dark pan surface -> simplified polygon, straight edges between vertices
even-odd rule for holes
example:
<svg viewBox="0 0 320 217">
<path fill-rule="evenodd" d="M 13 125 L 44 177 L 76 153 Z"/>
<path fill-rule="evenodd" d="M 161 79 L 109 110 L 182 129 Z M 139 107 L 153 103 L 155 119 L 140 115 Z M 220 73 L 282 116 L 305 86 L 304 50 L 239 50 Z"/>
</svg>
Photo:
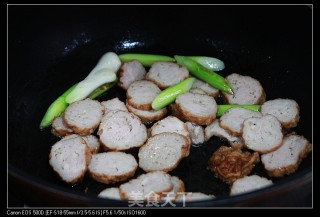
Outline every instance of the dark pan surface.
<svg viewBox="0 0 320 217">
<path fill-rule="evenodd" d="M 226 68 L 220 74 L 224 76 L 233 73 L 252 76 L 261 82 L 267 94 L 267 99 L 284 98 L 296 99 L 301 108 L 301 119 L 295 131 L 312 141 L 312 62 L 311 29 L 311 9 L 304 6 L 216 6 L 178 7 L 90 6 L 69 6 L 65 7 L 51 6 L 9 6 L 9 78 L 8 157 L 10 178 L 9 187 L 23 183 L 42 192 L 54 192 L 58 197 L 71 198 L 77 195 L 76 200 L 69 203 L 94 206 L 126 205 L 96 198 L 97 194 L 108 186 L 94 182 L 87 176 L 82 183 L 72 187 L 61 182 L 53 172 L 48 163 L 48 155 L 51 147 L 58 139 L 51 134 L 49 129 L 40 131 L 38 126 L 45 111 L 52 101 L 74 83 L 83 79 L 94 66 L 101 55 L 109 50 L 119 54 L 129 52 L 153 53 L 168 55 L 204 55 L 217 57 L 225 62 Z M 276 186 L 242 196 L 230 198 L 228 186 L 217 179 L 206 169 L 209 158 L 216 149 L 227 142 L 213 138 L 199 148 L 192 148 L 190 156 L 182 161 L 178 168 L 169 173 L 180 177 L 185 183 L 187 191 L 201 192 L 217 195 L 217 200 L 191 204 L 193 206 L 259 205 L 259 196 L 268 195 L 286 198 L 284 194 L 293 189 L 311 193 L 312 158 L 311 153 L 303 162 L 295 174 L 279 179 L 273 179 Z M 123 100 L 124 92 L 118 88 L 114 88 L 98 99 L 105 100 L 117 96 Z M 57 201 L 46 201 L 34 198 L 30 203 L 34 205 L 44 205 L 61 204 Z M 260 163 L 252 173 L 267 177 Z M 282 206 L 272 202 L 263 205 Z M 143 173 L 139 169 L 135 175 Z M 28 196 L 28 189 L 24 189 Z"/>
</svg>

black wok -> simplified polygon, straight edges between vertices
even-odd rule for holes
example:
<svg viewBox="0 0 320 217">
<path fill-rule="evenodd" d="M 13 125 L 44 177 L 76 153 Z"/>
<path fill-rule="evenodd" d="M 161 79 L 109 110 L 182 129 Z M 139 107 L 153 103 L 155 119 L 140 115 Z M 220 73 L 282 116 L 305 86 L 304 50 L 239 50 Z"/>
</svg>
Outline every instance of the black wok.
<svg viewBox="0 0 320 217">
<path fill-rule="evenodd" d="M 92 181 L 88 176 L 80 185 L 71 187 L 61 182 L 49 166 L 48 159 L 50 148 L 58 139 L 50 134 L 50 128 L 40 131 L 39 124 L 44 113 L 51 102 L 73 84 L 83 79 L 94 66 L 101 55 L 109 50 L 118 53 L 134 52 L 170 55 L 178 54 L 185 55 L 204 55 L 217 57 L 225 62 L 226 68 L 220 73 L 224 76 L 234 73 L 252 76 L 261 82 L 267 94 L 267 99 L 284 98 L 295 99 L 301 107 L 301 120 L 294 130 L 312 142 L 312 8 L 305 6 L 178 6 L 173 7 L 161 6 L 108 6 L 9 6 L 8 39 L 9 56 L 8 129 L 8 174 L 9 202 L 11 197 L 17 197 L 30 206 L 127 206 L 127 202 L 99 199 L 95 196 L 107 186 Z M 312 153 L 303 161 L 296 173 L 279 179 L 273 179 L 275 185 L 265 189 L 234 197 L 228 197 L 229 187 L 217 179 L 206 168 L 208 160 L 213 152 L 222 144 L 227 142 L 212 138 L 209 142 L 198 148 L 192 148 L 190 157 L 182 161 L 178 168 L 171 172 L 184 180 L 187 191 L 198 191 L 216 195 L 218 199 L 187 204 L 187 206 L 208 207 L 229 206 L 311 206 L 312 190 Z M 124 95 L 117 87 L 98 99 L 102 100 L 117 96 L 123 99 Z M 265 172 L 260 164 L 254 169 L 253 174 L 266 176 Z"/>
</svg>

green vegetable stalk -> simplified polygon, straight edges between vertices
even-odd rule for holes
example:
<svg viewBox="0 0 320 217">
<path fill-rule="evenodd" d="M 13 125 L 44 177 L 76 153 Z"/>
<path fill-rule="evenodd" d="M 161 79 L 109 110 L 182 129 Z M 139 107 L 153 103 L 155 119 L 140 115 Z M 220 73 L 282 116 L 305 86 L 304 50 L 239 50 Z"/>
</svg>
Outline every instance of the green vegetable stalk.
<svg viewBox="0 0 320 217">
<path fill-rule="evenodd" d="M 254 111 L 259 112 L 261 107 L 261 105 L 244 105 L 232 104 L 228 104 L 226 105 L 218 105 L 217 117 L 221 117 L 225 111 L 226 112 L 228 109 L 233 108 L 243 108 Z"/>
<path fill-rule="evenodd" d="M 50 105 L 45 114 L 40 124 L 40 129 L 46 128 L 46 127 L 50 126 L 53 120 L 63 112 L 65 111 L 69 104 L 66 101 L 66 96 L 75 88 L 77 84 L 75 84 L 59 97 Z M 117 82 L 117 79 L 115 82 L 107 83 L 103 85 L 102 85 L 93 91 L 87 98 L 94 99 L 101 95 L 108 90 L 114 86 Z"/>
<path fill-rule="evenodd" d="M 223 77 L 216 73 L 212 71 L 211 71 L 195 61 L 189 58 L 188 57 L 175 55 L 174 58 L 176 59 L 177 63 L 181 65 L 186 67 L 189 71 L 190 73 L 214 87 L 224 92 L 231 94 L 233 94 L 233 93 L 232 89 L 228 83 Z"/>
<path fill-rule="evenodd" d="M 174 62 L 175 60 L 174 58 L 167 56 L 160 55 L 146 54 L 135 54 L 130 53 L 126 54 L 123 54 L 119 55 L 121 62 L 127 62 L 135 60 L 139 61 L 143 66 L 149 67 L 155 62 L 160 62 L 158 61 L 165 62 Z"/>
<path fill-rule="evenodd" d="M 99 96 L 101 95 L 108 90 L 114 86 L 117 82 L 117 79 L 116 81 L 109 83 L 105 83 L 107 84 L 102 85 L 91 93 L 88 97 L 88 98 L 93 99 L 94 99 Z"/>
<path fill-rule="evenodd" d="M 176 84 L 168 88 L 167 88 L 160 93 L 158 95 L 153 101 L 152 103 L 152 107 L 154 110 L 158 110 L 175 101 L 176 97 L 179 95 L 189 91 L 191 88 L 195 80 L 195 78 L 189 78 Z"/>
<path fill-rule="evenodd" d="M 51 125 L 52 121 L 58 116 L 67 108 L 68 104 L 65 100 L 67 95 L 78 85 L 76 84 L 75 84 L 71 87 L 54 101 L 49 107 L 46 112 L 40 124 L 40 129 L 42 129 Z"/>
<path fill-rule="evenodd" d="M 205 67 L 213 71 L 219 71 L 224 69 L 225 67 L 224 62 L 216 58 L 203 56 L 187 56 L 191 59 L 195 61 Z"/>
</svg>

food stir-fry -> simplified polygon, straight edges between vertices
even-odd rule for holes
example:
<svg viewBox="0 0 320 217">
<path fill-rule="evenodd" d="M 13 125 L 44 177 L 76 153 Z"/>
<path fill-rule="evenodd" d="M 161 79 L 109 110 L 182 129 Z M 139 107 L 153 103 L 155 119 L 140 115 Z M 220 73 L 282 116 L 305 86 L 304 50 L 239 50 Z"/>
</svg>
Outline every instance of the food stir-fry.
<svg viewBox="0 0 320 217">
<path fill-rule="evenodd" d="M 230 146 L 222 146 L 215 151 L 210 159 L 198 159 L 208 161 L 208 169 L 218 178 L 230 185 L 230 195 L 242 193 L 272 185 L 271 177 L 280 177 L 295 172 L 301 162 L 312 149 L 312 145 L 302 135 L 296 135 L 291 129 L 298 125 L 300 107 L 293 99 L 273 99 L 266 101 L 267 96 L 260 82 L 251 77 L 233 73 L 224 78 L 215 72 L 222 70 L 226 67 L 222 61 L 213 57 L 185 56 L 177 55 L 173 57 L 147 54 L 116 54 L 108 51 L 100 60 L 97 65 L 84 80 L 74 85 L 50 105 L 40 124 L 40 128 L 51 126 L 52 133 L 62 139 L 52 146 L 49 156 L 49 164 L 62 180 L 70 184 L 79 183 L 87 172 L 93 180 L 106 184 L 106 189 L 98 196 L 116 199 L 127 200 L 131 198 L 130 191 L 141 192 L 141 200 L 146 200 L 147 195 L 151 192 L 155 193 L 158 201 L 162 200 L 168 193 L 172 193 L 173 199 L 177 201 L 187 192 L 183 180 L 167 173 L 178 167 L 181 160 L 186 159 L 192 154 L 191 146 L 198 147 L 207 141 L 216 137 L 223 138 Z M 115 98 L 104 101 L 94 100 L 116 84 L 127 93 L 125 101 Z M 269 177 L 259 177 L 251 172 L 260 159 Z M 199 192 L 195 193 L 194 200 L 215 199 L 214 195 L 209 195 Z M 146 173 L 132 179 L 138 167 Z M 137 156 L 125 152 L 133 149 L 139 149 Z M 107 186 L 127 181 L 117 187 Z M 217 104 L 220 95 L 224 104 Z"/>
</svg>

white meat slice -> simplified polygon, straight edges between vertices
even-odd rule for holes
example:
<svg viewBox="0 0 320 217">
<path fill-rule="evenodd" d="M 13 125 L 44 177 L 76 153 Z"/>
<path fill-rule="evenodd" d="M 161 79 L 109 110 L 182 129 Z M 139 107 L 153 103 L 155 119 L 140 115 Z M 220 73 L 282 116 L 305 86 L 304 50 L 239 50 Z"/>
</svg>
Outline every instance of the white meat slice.
<svg viewBox="0 0 320 217">
<path fill-rule="evenodd" d="M 156 201 L 160 201 L 163 196 L 164 196 L 173 189 L 173 185 L 171 181 L 171 177 L 169 174 L 159 171 L 154 172 L 150 172 L 146 174 L 141 175 L 137 178 L 130 181 L 124 184 L 120 185 L 119 190 L 121 199 L 126 200 L 146 200 L 151 198 Z"/>
<path fill-rule="evenodd" d="M 104 110 L 103 106 L 98 101 L 94 100 L 92 100 L 88 98 L 88 99 L 77 101 L 68 106 L 63 116 L 65 124 L 70 128 L 76 133 L 82 135 L 88 135 L 92 133 L 98 126 L 102 118 Z"/>
<path fill-rule="evenodd" d="M 91 154 L 89 149 L 86 143 L 80 136 L 74 135 L 70 135 L 70 136 L 59 141 L 52 146 L 49 156 L 49 163 L 55 172 L 60 176 L 62 180 L 70 184 L 74 184 L 81 181 L 84 176 L 91 158 Z"/>
<path fill-rule="evenodd" d="M 197 124 L 190 122 L 186 122 L 187 129 L 188 129 L 191 140 L 193 145 L 198 146 L 203 143 L 204 143 L 205 139 L 205 136 L 203 127 Z"/>
<path fill-rule="evenodd" d="M 200 125 L 208 125 L 214 121 L 216 117 L 217 109 L 217 104 L 214 98 L 206 95 L 189 93 L 185 93 L 180 95 L 176 98 L 176 106 L 177 108 L 188 121 L 196 123 Z"/>
<path fill-rule="evenodd" d="M 101 144 L 105 149 L 110 150 L 118 151 L 123 150 L 127 150 L 133 148 L 142 146 L 147 139 L 147 130 L 145 126 L 137 116 L 131 113 L 123 111 L 116 111 L 113 115 L 108 117 L 104 117 L 99 127 L 98 134 L 99 135 Z"/>
<path fill-rule="evenodd" d="M 260 153 L 267 153 L 275 150 L 279 148 L 282 144 L 283 137 L 281 125 L 279 121 L 273 115 L 267 115 L 259 118 L 250 118 L 245 120 L 243 126 L 243 133 L 242 137 L 247 148 L 256 151 Z"/>
<path fill-rule="evenodd" d="M 184 202 L 182 203 L 191 202 L 205 200 L 211 200 L 215 198 L 215 196 L 213 195 L 209 195 L 204 193 L 198 192 L 188 192 L 190 193 L 178 194 L 176 201 L 177 202 Z"/>
<path fill-rule="evenodd" d="M 148 139 L 145 145 L 141 147 L 138 154 L 139 160 L 139 167 L 147 172 L 154 171 L 162 171 L 167 172 L 172 170 L 176 168 L 181 160 L 185 156 L 188 149 L 188 142 L 185 136 L 175 133 L 162 133 L 153 136 Z"/>
<path fill-rule="evenodd" d="M 107 188 L 100 192 L 98 196 L 98 197 L 103 198 L 110 199 L 121 200 L 120 195 L 119 188 L 113 187 L 111 188 Z"/>
<path fill-rule="evenodd" d="M 200 89 L 206 94 L 215 98 L 219 96 L 219 90 L 213 87 L 207 83 L 204 82 L 198 79 L 197 78 L 193 84 L 192 89 Z"/>
<path fill-rule="evenodd" d="M 302 136 L 296 135 L 290 135 L 285 137 L 282 146 L 276 150 L 272 152 L 265 154 L 261 155 L 261 160 L 264 166 L 267 171 L 268 175 L 276 177 L 280 177 L 295 172 L 298 168 L 301 162 L 308 154 L 312 150 L 312 146 L 307 139 Z"/>
<path fill-rule="evenodd" d="M 190 136 L 188 129 L 186 124 L 177 118 L 173 116 L 169 116 L 155 123 L 151 128 L 151 136 L 152 136 L 165 132 L 177 133 L 182 135 L 186 137 L 187 140 L 188 138 L 189 143 L 191 143 Z"/>
<path fill-rule="evenodd" d="M 61 115 L 57 117 L 56 117 L 52 123 L 52 127 L 51 132 L 55 135 L 59 137 L 63 137 L 69 135 L 73 133 L 73 130 L 66 126 Z"/>
<path fill-rule="evenodd" d="M 265 100 L 266 96 L 266 95 L 262 86 L 259 81 L 249 76 L 245 76 L 234 73 L 226 77 L 226 79 L 230 85 L 234 93 L 233 95 L 222 92 L 222 93 L 227 104 L 244 104 L 242 105 L 249 104 L 263 104 Z"/>
<path fill-rule="evenodd" d="M 127 99 L 127 103 L 131 106 L 137 109 L 142 110 L 151 110 L 152 108 L 151 106 L 152 102 L 155 98 L 161 91 L 153 82 L 144 80 L 140 80 L 142 81 L 136 81 L 131 84 L 128 89 L 126 93 Z"/>
<path fill-rule="evenodd" d="M 134 60 L 123 64 L 120 69 L 119 72 L 120 79 L 119 80 L 118 85 L 122 88 L 126 90 L 127 90 L 131 83 L 135 82 L 133 81 L 143 80 L 146 74 L 146 71 L 142 64 L 138 61 Z"/>
<path fill-rule="evenodd" d="M 264 116 L 265 115 L 269 114 L 275 116 L 281 123 L 283 127 L 288 128 L 292 128 L 297 126 L 300 117 L 299 114 L 299 106 L 296 101 L 289 99 L 274 99 L 276 100 L 271 100 L 264 103 L 261 108 L 261 112 Z"/>
<path fill-rule="evenodd" d="M 111 111 L 115 111 L 119 110 L 124 111 L 128 111 L 124 103 L 125 102 L 120 101 L 118 98 L 114 98 L 106 101 L 102 101 L 101 104 L 104 108 L 105 114 Z"/>
<path fill-rule="evenodd" d="M 266 178 L 255 175 L 250 175 L 252 176 L 246 176 L 242 178 L 238 179 L 232 184 L 231 188 L 230 195 L 233 195 L 245 193 L 263 188 L 264 188 L 273 184 L 274 183 L 270 180 L 269 180 Z"/>
<path fill-rule="evenodd" d="M 241 137 L 233 136 L 229 134 L 226 130 L 220 127 L 218 118 L 216 120 L 205 128 L 205 141 L 207 141 L 213 136 L 219 137 L 224 139 L 228 140 L 231 146 L 237 148 L 242 148 L 243 146 L 244 145 Z"/>
<path fill-rule="evenodd" d="M 262 117 L 261 113 L 242 108 L 231 108 L 222 115 L 220 119 L 220 126 L 224 129 L 228 131 L 231 135 L 237 136 L 241 136 L 242 134 L 243 122 L 247 119 L 253 117 Z"/>
<path fill-rule="evenodd" d="M 138 165 L 135 159 L 131 154 L 127 154 L 122 152 L 107 152 L 92 155 L 91 161 L 88 167 L 91 177 L 95 180 L 102 183 L 106 184 L 110 184 L 125 180 L 133 176 L 138 166 Z"/>
<path fill-rule="evenodd" d="M 162 89 L 168 88 L 169 87 L 184 80 L 189 77 L 189 73 L 187 69 L 175 63 L 165 62 L 155 62 L 151 67 L 149 71 L 146 76 L 146 80 L 152 81 L 153 82 Z"/>
<path fill-rule="evenodd" d="M 159 110 L 148 110 L 150 111 L 140 110 L 135 108 L 131 106 L 127 103 L 126 104 L 126 105 L 129 111 L 136 115 L 140 118 L 142 122 L 151 122 L 159 120 L 165 116 L 167 112 L 167 109 L 165 108 L 163 108 Z"/>
</svg>

